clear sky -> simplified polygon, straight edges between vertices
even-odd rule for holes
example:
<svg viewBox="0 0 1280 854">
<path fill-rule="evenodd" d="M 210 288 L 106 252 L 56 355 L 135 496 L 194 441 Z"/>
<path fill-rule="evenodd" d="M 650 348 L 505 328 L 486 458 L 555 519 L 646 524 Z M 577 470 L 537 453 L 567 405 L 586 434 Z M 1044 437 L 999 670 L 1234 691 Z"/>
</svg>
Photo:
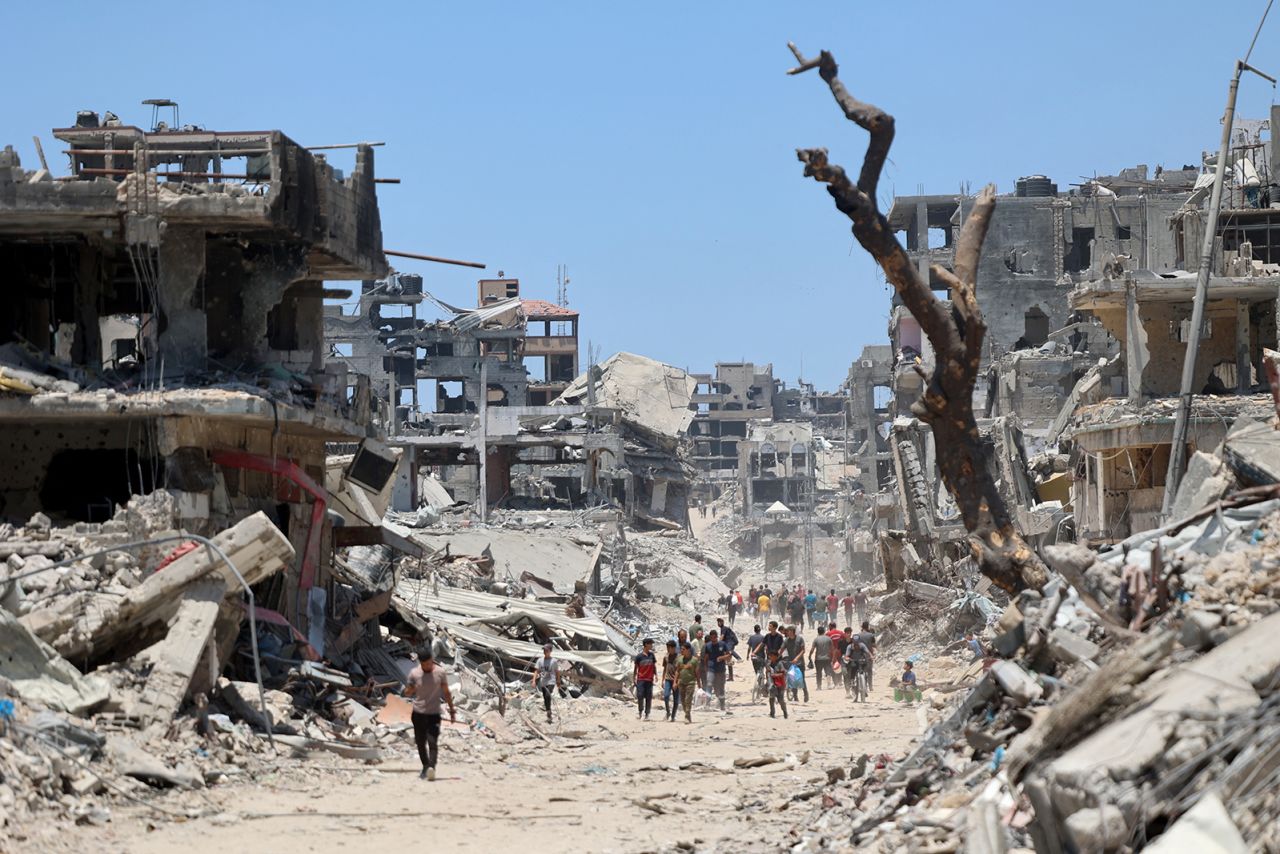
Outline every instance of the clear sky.
<svg viewBox="0 0 1280 854">
<path fill-rule="evenodd" d="M 897 139 L 880 193 L 886 208 L 893 193 L 947 192 L 992 181 L 1005 192 L 1021 174 L 1047 173 L 1062 185 L 1138 163 L 1180 166 L 1215 148 L 1232 61 L 1244 52 L 1266 0 L 1224 0 L 1220 3 L 1012 2 L 617 2 L 219 3 L 206 14 L 192 5 L 160 7 L 119 2 L 16 4 L 5 10 L 5 135 L 29 168 L 37 162 L 30 136 L 39 132 L 58 175 L 66 168 L 48 129 L 71 124 L 77 109 L 113 110 L 129 123 L 149 123 L 144 97 L 179 100 L 183 120 L 222 130 L 279 128 L 305 145 L 378 140 L 377 174 L 404 180 L 379 189 L 386 247 L 481 261 L 521 280 L 525 295 L 554 299 L 556 265 L 568 264 L 570 304 L 583 313 L 582 336 L 604 354 L 630 349 L 695 371 L 738 359 L 768 362 L 791 384 L 799 375 L 834 390 L 864 344 L 885 342 L 889 293 L 822 189 L 802 177 L 793 149 L 821 145 L 856 173 L 866 137 L 843 119 L 817 75 L 788 78 L 790 39 L 808 53 L 831 49 L 852 92 L 896 114 Z M 403 261 L 445 301 L 472 304 L 476 270 Z M 1242 88 L 1240 114 L 1265 118 L 1275 95 L 1269 83 L 1249 77 Z M 1280 73 L 1279 12 L 1263 31 L 1252 63 Z M 334 164 L 348 166 L 354 155 L 339 152 Z"/>
</svg>

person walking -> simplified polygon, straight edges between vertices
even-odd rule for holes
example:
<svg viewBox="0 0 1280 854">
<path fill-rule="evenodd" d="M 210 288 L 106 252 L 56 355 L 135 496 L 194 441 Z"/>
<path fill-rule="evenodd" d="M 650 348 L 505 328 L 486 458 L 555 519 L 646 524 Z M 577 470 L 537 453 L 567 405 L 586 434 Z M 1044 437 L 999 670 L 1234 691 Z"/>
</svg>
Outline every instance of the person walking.
<svg viewBox="0 0 1280 854">
<path fill-rule="evenodd" d="M 809 589 L 804 597 L 804 601 L 807 620 L 810 627 L 818 625 L 816 621 L 816 614 L 818 603 L 818 598 L 812 589 Z"/>
<path fill-rule="evenodd" d="M 833 624 L 837 621 L 838 599 L 834 589 L 831 589 L 825 600 L 828 622 Z"/>
<path fill-rule="evenodd" d="M 544 656 L 535 662 L 533 670 L 533 684 L 542 695 L 548 725 L 553 723 L 552 710 L 552 692 L 560 688 L 561 680 L 558 660 L 552 657 L 552 644 L 545 644 L 543 648 Z"/>
<path fill-rule="evenodd" d="M 708 693 L 714 695 L 717 699 L 720 711 L 726 712 L 725 684 L 726 680 L 726 663 L 732 658 L 731 654 L 719 637 L 717 631 L 712 630 L 708 637 L 708 641 L 704 648 L 705 667 L 708 674 Z"/>
<path fill-rule="evenodd" d="M 759 618 L 762 622 L 768 620 L 770 613 L 771 600 L 767 588 L 758 592 L 756 600 Z"/>
<path fill-rule="evenodd" d="M 747 641 L 748 656 L 753 668 L 753 677 L 756 681 L 753 685 L 759 683 L 761 673 L 767 665 L 767 653 L 764 642 L 765 636 L 761 633 L 760 624 L 754 624 L 753 631 Z M 753 688 L 753 703 L 755 698 L 755 693 Z"/>
<path fill-rule="evenodd" d="M 734 590 L 730 590 L 726 595 L 725 600 L 726 613 L 729 624 L 735 620 L 737 603 Z"/>
<path fill-rule="evenodd" d="M 793 591 L 791 595 L 789 605 L 792 622 L 802 629 L 804 624 L 804 619 L 805 615 L 803 599 L 802 595 L 797 591 Z"/>
<path fill-rule="evenodd" d="M 786 702 L 786 663 L 781 659 L 779 651 L 771 651 L 769 655 L 768 669 L 770 681 L 769 697 L 770 717 L 775 719 L 776 715 L 775 706 L 780 706 L 784 719 L 788 718 Z"/>
<path fill-rule="evenodd" d="M 700 614 L 695 614 L 693 622 L 688 628 L 688 633 L 690 640 L 697 636 L 699 630 L 705 631 Z"/>
<path fill-rule="evenodd" d="M 674 722 L 679 703 L 679 694 L 676 681 L 676 669 L 679 656 L 675 640 L 669 640 L 666 644 L 666 653 L 662 661 L 662 685 L 665 719 Z"/>
<path fill-rule="evenodd" d="M 681 655 L 677 663 L 677 681 L 680 703 L 683 709 L 686 723 L 691 723 L 691 712 L 698 676 L 699 661 L 694 657 L 691 645 L 687 642 L 681 649 Z"/>
<path fill-rule="evenodd" d="M 654 682 L 657 674 L 657 659 L 653 651 L 654 643 L 653 638 L 645 638 L 642 642 L 642 651 L 634 657 L 633 675 L 638 709 L 638 718 L 649 720 L 652 702 Z"/>
<path fill-rule="evenodd" d="M 718 618 L 717 623 L 720 640 L 730 654 L 727 664 L 727 681 L 734 681 L 734 660 L 741 660 L 741 656 L 735 651 L 739 643 L 739 639 L 734 630 L 726 624 L 724 619 Z"/>
<path fill-rule="evenodd" d="M 456 711 L 445 672 L 436 666 L 430 646 L 426 644 L 418 652 L 418 665 L 409 672 L 405 695 L 412 698 L 411 722 L 413 726 L 416 745 L 422 767 L 419 778 L 435 781 L 438 752 L 438 741 L 442 719 L 442 701 L 448 705 L 451 722 L 456 722 Z"/>
<path fill-rule="evenodd" d="M 854 603 L 857 616 L 857 626 L 868 620 L 868 607 L 869 601 L 868 596 L 864 589 L 859 587 L 854 596 Z M 854 624 L 852 620 L 849 624 Z"/>
<path fill-rule="evenodd" d="M 870 660 L 866 667 L 868 689 L 871 688 L 876 648 L 875 635 L 870 631 L 869 622 L 865 621 L 861 623 L 861 632 L 857 633 L 854 638 L 863 644 L 869 650 L 870 656 Z"/>
<path fill-rule="evenodd" d="M 853 613 L 855 602 L 855 595 L 851 590 L 840 600 L 843 607 L 845 620 L 846 624 L 853 625 Z"/>
<path fill-rule="evenodd" d="M 802 637 L 794 626 L 787 626 L 783 655 L 787 662 L 788 670 L 792 666 L 798 668 L 801 674 L 801 679 L 797 685 L 789 687 L 792 701 L 798 701 L 801 690 L 803 690 L 804 702 L 809 703 L 809 694 L 805 677 L 805 657 L 806 645 Z"/>
<path fill-rule="evenodd" d="M 809 650 L 816 676 L 816 691 L 822 690 L 822 680 L 824 673 L 828 676 L 831 687 L 835 688 L 837 684 L 836 678 L 832 664 L 833 641 L 819 628 Z"/>
</svg>

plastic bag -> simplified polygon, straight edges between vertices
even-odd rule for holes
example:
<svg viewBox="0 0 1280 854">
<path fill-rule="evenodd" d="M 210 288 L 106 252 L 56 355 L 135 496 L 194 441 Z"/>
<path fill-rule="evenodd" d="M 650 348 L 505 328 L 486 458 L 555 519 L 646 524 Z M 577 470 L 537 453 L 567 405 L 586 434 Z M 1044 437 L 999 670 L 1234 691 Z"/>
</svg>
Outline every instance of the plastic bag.
<svg viewBox="0 0 1280 854">
<path fill-rule="evenodd" d="M 787 669 L 787 680 L 789 688 L 798 688 L 803 681 L 804 677 L 803 671 L 797 665 L 793 664 Z"/>
</svg>

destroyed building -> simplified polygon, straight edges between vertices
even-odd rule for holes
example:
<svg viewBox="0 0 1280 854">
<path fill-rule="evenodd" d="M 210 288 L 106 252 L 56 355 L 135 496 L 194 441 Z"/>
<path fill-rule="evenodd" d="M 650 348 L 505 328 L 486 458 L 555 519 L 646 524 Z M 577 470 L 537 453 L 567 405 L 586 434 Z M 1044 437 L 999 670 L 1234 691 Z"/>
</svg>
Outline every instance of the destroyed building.
<svg viewBox="0 0 1280 854">
<path fill-rule="evenodd" d="M 55 129 L 71 173 L 56 179 L 47 168 L 25 170 L 8 148 L 0 165 L 0 249 L 7 281 L 0 302 L 0 417 L 7 468 L 0 477 L 0 512 L 14 520 L 40 513 L 57 524 L 81 523 L 88 535 L 107 534 L 114 514 L 135 496 L 164 490 L 174 503 L 159 514 L 159 524 L 211 535 L 262 510 L 289 536 L 297 562 L 267 602 L 303 633 L 318 619 L 330 580 L 326 543 L 333 523 L 324 492 L 326 441 L 359 442 L 369 434 L 367 396 L 349 397 L 342 377 L 326 364 L 322 300 L 339 294 L 324 283 L 385 275 L 371 146 L 355 146 L 355 167 L 348 176 L 280 131 L 224 132 L 193 128 L 145 130 L 84 112 L 73 127 Z"/>
<path fill-rule="evenodd" d="M 697 411 L 691 433 L 693 440 L 693 459 L 701 473 L 700 481 L 714 486 L 706 491 L 709 499 L 719 494 L 714 485 L 718 482 L 735 480 L 738 474 L 738 444 L 746 438 L 750 424 L 755 421 L 766 421 L 774 418 L 774 397 L 777 386 L 771 364 L 759 365 L 742 362 L 717 362 L 714 374 L 693 374 L 697 387 L 694 398 Z"/>
</svg>

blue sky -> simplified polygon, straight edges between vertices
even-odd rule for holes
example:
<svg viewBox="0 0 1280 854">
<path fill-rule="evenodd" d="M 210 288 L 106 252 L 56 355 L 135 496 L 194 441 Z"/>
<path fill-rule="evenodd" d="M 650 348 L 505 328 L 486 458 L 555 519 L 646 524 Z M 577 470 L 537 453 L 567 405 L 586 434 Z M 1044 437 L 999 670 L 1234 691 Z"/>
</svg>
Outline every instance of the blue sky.
<svg viewBox="0 0 1280 854">
<path fill-rule="evenodd" d="M 129 123 L 147 124 L 146 97 L 178 99 L 183 120 L 222 130 L 280 128 L 305 145 L 386 139 L 377 155 L 378 175 L 404 180 L 379 189 L 386 247 L 482 261 L 522 280 L 525 295 L 554 299 L 556 264 L 569 265 L 569 302 L 583 314 L 582 334 L 605 353 L 631 350 L 699 371 L 729 360 L 773 361 L 777 376 L 836 388 L 863 344 L 884 342 L 889 293 L 822 189 L 802 178 L 794 148 L 819 145 L 856 172 L 866 138 L 842 118 L 817 75 L 787 78 L 790 39 L 808 53 L 831 49 L 852 92 L 896 114 L 898 135 L 880 192 L 886 207 L 893 193 L 946 192 L 992 180 L 1005 192 L 1021 174 L 1046 173 L 1062 185 L 1136 164 L 1198 164 L 1201 149 L 1216 148 L 1227 80 L 1266 2 L 1227 0 L 1215 6 L 1179 2 L 772 3 L 708 2 L 220 3 L 205 22 L 193 6 L 151 12 L 145 4 L 22 4 L 6 9 L 6 134 L 29 168 L 36 160 L 30 136 L 39 133 L 58 173 L 66 171 L 48 129 L 70 124 L 77 109 L 113 110 Z M 470 304 L 476 270 L 405 262 L 442 299 Z M 1240 114 L 1264 118 L 1275 95 L 1269 84 L 1252 77 L 1242 87 Z M 1280 72 L 1280 19 L 1270 20 L 1252 59 L 1263 70 Z"/>
</svg>

